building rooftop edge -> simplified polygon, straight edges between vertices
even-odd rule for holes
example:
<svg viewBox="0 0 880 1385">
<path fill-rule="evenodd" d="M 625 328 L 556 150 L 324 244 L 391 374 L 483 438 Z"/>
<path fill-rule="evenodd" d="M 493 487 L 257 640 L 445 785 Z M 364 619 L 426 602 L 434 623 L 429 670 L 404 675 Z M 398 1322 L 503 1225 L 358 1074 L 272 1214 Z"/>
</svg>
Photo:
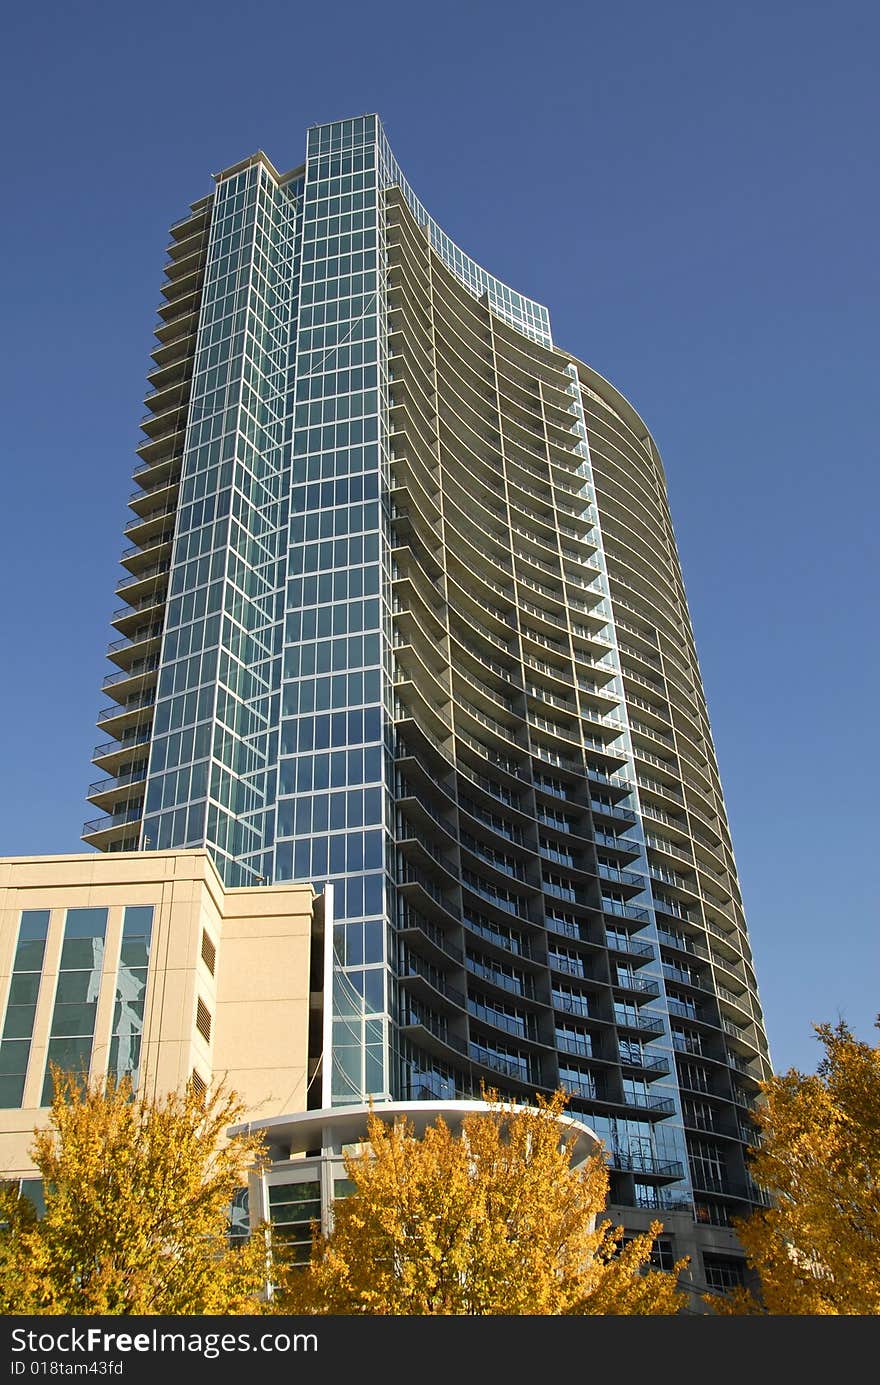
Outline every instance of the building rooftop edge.
<svg viewBox="0 0 880 1385">
<path fill-rule="evenodd" d="M 308 890 L 312 898 L 320 897 L 310 881 L 289 881 L 229 887 L 224 884 L 208 848 L 189 848 L 143 851 L 115 852 L 75 852 L 51 854 L 0 855 L 0 867 L 41 863 L 90 863 L 109 868 L 114 864 L 135 861 L 146 866 L 147 862 L 181 858 L 197 860 L 207 865 L 214 880 L 226 896 L 258 891 L 278 893 L 294 890 Z"/>
</svg>

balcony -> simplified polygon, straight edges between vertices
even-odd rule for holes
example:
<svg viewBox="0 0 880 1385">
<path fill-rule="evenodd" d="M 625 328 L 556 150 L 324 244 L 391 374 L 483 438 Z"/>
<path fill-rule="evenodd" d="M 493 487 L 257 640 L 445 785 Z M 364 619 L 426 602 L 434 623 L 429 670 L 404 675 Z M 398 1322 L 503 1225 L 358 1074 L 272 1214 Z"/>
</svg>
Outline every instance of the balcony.
<svg viewBox="0 0 880 1385">
<path fill-rule="evenodd" d="M 621 1051 L 620 1062 L 623 1069 L 645 1075 L 652 1079 L 661 1076 L 669 1075 L 670 1070 L 670 1064 L 665 1058 L 649 1059 L 643 1057 L 627 1056 Z"/>
<path fill-rule="evenodd" d="M 124 839 L 131 834 L 132 825 L 140 823 L 143 812 L 143 803 L 138 803 L 115 813 L 84 823 L 81 835 L 83 840 L 100 849 L 109 849 L 113 843 Z"/>
<path fill-rule="evenodd" d="M 683 1179 L 685 1175 L 684 1166 L 679 1161 L 662 1161 L 651 1155 L 625 1150 L 617 1149 L 609 1152 L 609 1163 L 612 1170 L 633 1173 L 640 1177 L 646 1177 L 658 1180 L 671 1181 Z"/>
<path fill-rule="evenodd" d="M 637 815 L 633 810 L 615 805 L 605 804 L 591 798 L 591 809 L 594 815 L 613 818 L 631 825 L 636 823 Z M 594 774 L 590 774 L 589 778 L 594 778 Z"/>
<path fill-rule="evenodd" d="M 503 926 L 494 927 L 490 919 L 472 915 L 465 909 L 463 912 L 461 922 L 466 930 L 480 938 L 481 941 L 499 950 L 500 955 L 499 960 L 509 961 L 510 957 L 529 963 L 536 963 L 529 938 L 512 932 Z"/>
<path fill-rule="evenodd" d="M 134 544 L 123 550 L 119 561 L 134 574 L 141 574 L 152 568 L 167 545 L 171 543 L 174 536 L 174 528 L 167 528 L 162 531 L 146 538 L 143 544 Z"/>
<path fill-rule="evenodd" d="M 593 1059 L 592 1046 L 587 1037 L 581 1041 L 566 1035 L 561 1035 L 557 1032 L 555 1039 L 555 1046 L 558 1052 L 585 1059 Z"/>
<path fill-rule="evenodd" d="M 642 907 L 608 899 L 603 896 L 601 904 L 602 913 L 607 916 L 622 917 L 645 924 L 650 923 L 650 915 L 648 910 Z"/>
<path fill-rule="evenodd" d="M 424 875 L 427 866 L 427 873 L 437 888 L 454 886 L 457 881 L 457 870 L 446 858 L 432 839 L 425 836 L 405 822 L 398 825 L 397 844 L 401 851 L 399 859 Z"/>
<path fill-rule="evenodd" d="M 654 946 L 649 942 L 645 942 L 615 929 L 611 929 L 606 926 L 606 936 L 607 946 L 610 951 L 646 960 L 653 959 L 655 954 Z"/>
<path fill-rule="evenodd" d="M 135 469 L 133 477 L 144 476 L 144 482 L 139 488 L 131 493 L 128 498 L 128 505 L 136 510 L 138 505 L 147 505 L 155 502 L 154 497 L 164 493 L 169 493 L 168 497 L 170 501 L 170 492 L 177 487 L 180 479 L 180 473 L 176 470 L 166 475 L 162 475 L 151 481 L 146 481 L 146 472 L 153 470 L 153 464 L 148 463 Z M 142 522 L 138 519 L 130 521 L 124 532 Z M 169 513 L 173 513 L 177 507 L 169 505 Z"/>
<path fill-rule="evenodd" d="M 106 675 L 102 682 L 102 691 L 117 689 L 130 681 L 142 679 L 159 668 L 160 660 L 158 654 L 134 662 L 131 666 L 116 673 Z"/>
<path fill-rule="evenodd" d="M 98 726 L 110 730 L 111 735 L 117 730 L 121 733 L 123 726 L 133 720 L 141 720 L 140 713 L 145 709 L 154 707 L 155 701 L 154 690 L 121 705 L 115 703 L 102 709 L 98 714 L 96 721 Z"/>
<path fill-rule="evenodd" d="M 616 836 L 599 828 L 594 828 L 593 839 L 596 845 L 624 854 L 631 858 L 639 856 L 642 848 L 638 842 L 623 836 Z"/>
<path fill-rule="evenodd" d="M 130 640 L 131 633 L 137 630 L 144 622 L 144 613 L 150 611 L 155 612 L 157 616 L 161 615 L 166 597 L 166 591 L 162 589 L 158 591 L 151 591 L 138 600 L 133 600 L 131 604 L 118 609 L 113 612 L 110 623 L 125 632 L 125 640 Z"/>
<path fill-rule="evenodd" d="M 414 955 L 410 954 L 398 976 L 399 984 L 411 994 L 426 1001 L 430 1006 L 442 1008 L 451 1007 L 453 1013 L 462 1010 L 465 1005 L 465 994 L 449 983 L 445 976 L 435 968 Z"/>
<path fill-rule="evenodd" d="M 430 957 L 438 961 L 444 967 L 449 959 L 461 966 L 464 962 L 464 951 L 450 939 L 449 935 L 409 905 L 403 905 L 398 918 L 398 927 L 401 937 L 410 945 L 418 945 L 426 940 L 430 946 L 426 949 Z"/>
<path fill-rule="evenodd" d="M 422 1010 L 410 1010 L 403 1013 L 400 1024 L 402 1033 L 409 1038 L 421 1048 L 446 1061 L 460 1061 L 461 1057 L 467 1053 L 467 1045 L 463 1038 L 450 1029 L 445 1019 Z"/>
<path fill-rule="evenodd" d="M 589 937 L 587 923 L 582 924 L 569 920 L 555 917 L 551 914 L 545 914 L 544 924 L 548 931 L 554 934 L 595 948 L 597 945 Z"/>
<path fill-rule="evenodd" d="M 727 1004 L 735 1008 L 738 1014 L 751 1022 L 752 1014 L 749 996 L 745 993 L 736 994 L 722 985 L 717 984 L 717 994 Z"/>
<path fill-rule="evenodd" d="M 148 644 L 161 636 L 163 628 L 161 622 L 142 624 L 134 630 L 131 635 L 126 635 L 110 643 L 107 650 L 108 657 L 112 657 L 117 654 L 130 652 Z"/>
<path fill-rule="evenodd" d="M 145 762 L 136 769 L 118 776 L 110 776 L 94 782 L 90 785 L 86 797 L 97 806 L 109 809 L 113 807 L 113 801 L 117 799 L 123 790 L 135 784 L 140 785 L 146 781 L 147 773 L 147 767 Z"/>
<path fill-rule="evenodd" d="M 149 744 L 151 740 L 151 724 L 147 724 L 142 733 L 119 740 L 111 740 L 100 743 L 94 747 L 92 754 L 92 761 L 96 762 L 108 756 L 128 753 L 129 755 L 135 752 L 138 748 Z"/>
<path fill-rule="evenodd" d="M 135 575 L 129 574 L 120 579 L 116 587 L 117 594 L 122 596 L 125 592 L 134 595 L 137 591 L 139 599 L 147 596 L 150 582 L 157 592 L 160 583 L 156 580 L 170 571 L 170 559 L 150 565 Z"/>
<path fill-rule="evenodd" d="M 585 958 L 573 958 L 557 954 L 550 951 L 548 957 L 548 964 L 551 969 L 561 973 L 581 979 L 589 979 L 589 974 L 585 967 Z"/>
<path fill-rule="evenodd" d="M 525 1016 L 521 1017 L 511 1016 L 469 997 L 467 1001 L 467 1009 L 469 1017 L 481 1023 L 501 1030 L 510 1036 L 525 1042 L 538 1042 L 533 1026 Z"/>
<path fill-rule="evenodd" d="M 615 991 L 620 990 L 640 995 L 644 999 L 657 999 L 660 994 L 660 987 L 658 982 L 650 978 L 644 978 L 633 976 L 623 977 L 619 975 L 612 977 L 612 987 Z"/>
<path fill-rule="evenodd" d="M 552 1005 L 555 1010 L 586 1019 L 595 1018 L 591 1010 L 588 996 L 563 995 L 557 992 L 552 993 Z"/>
<path fill-rule="evenodd" d="M 164 442 L 172 437 L 183 434 L 185 430 L 188 410 L 188 404 L 176 404 L 156 414 L 149 413 L 141 418 L 139 426 L 147 436 L 136 450 L 140 451 L 144 444 Z"/>
<path fill-rule="evenodd" d="M 586 771 L 587 775 L 590 780 L 611 788 L 624 795 L 632 792 L 634 785 L 616 773 L 610 773 L 603 767 L 587 760 Z M 625 810 L 630 812 L 630 821 L 636 821 L 636 814 L 630 810 Z"/>
<path fill-rule="evenodd" d="M 738 1071 L 756 1081 L 760 1081 L 762 1075 L 755 1061 L 743 1058 L 737 1053 L 727 1050 L 727 1064 Z"/>
<path fill-rule="evenodd" d="M 684 801 L 683 793 L 669 784 L 663 783 L 649 776 L 637 773 L 636 780 L 639 787 L 657 795 L 671 799 L 683 805 Z"/>
<path fill-rule="evenodd" d="M 608 866 L 600 862 L 597 868 L 599 876 L 603 879 L 629 887 L 641 892 L 645 889 L 645 880 L 643 876 L 623 869 Z"/>
<path fill-rule="evenodd" d="M 131 697 L 148 692 L 155 695 L 155 677 L 159 662 L 157 657 L 139 662 L 139 666 L 127 670 L 123 669 L 117 674 L 108 675 L 102 682 L 102 691 L 108 693 L 123 707 L 130 705 Z"/>
<path fill-rule="evenodd" d="M 478 1044 L 471 1042 L 468 1046 L 468 1055 L 472 1062 L 479 1064 L 518 1082 L 529 1085 L 540 1085 L 540 1075 L 536 1073 L 531 1063 L 524 1059 L 520 1061 L 512 1058 L 506 1058 Z"/>
<path fill-rule="evenodd" d="M 765 1206 L 770 1204 L 764 1193 L 753 1184 L 742 1183 L 727 1177 L 727 1175 L 710 1169 L 701 1169 L 698 1164 L 691 1163 L 691 1179 L 695 1192 L 706 1193 L 743 1202 L 750 1202 Z"/>
<path fill-rule="evenodd" d="M 152 547 L 154 543 L 162 541 L 160 535 L 170 527 L 168 523 L 170 517 L 172 527 L 177 507 L 166 505 L 157 509 L 149 510 L 142 516 L 138 515 L 126 524 L 123 531 L 124 535 L 133 539 L 140 548 L 145 549 Z"/>
<path fill-rule="evenodd" d="M 468 955 L 465 963 L 468 973 L 489 985 L 497 987 L 515 998 L 528 1001 L 535 1001 L 534 985 L 531 977 L 524 975 L 512 975 L 501 971 Z"/>
<path fill-rule="evenodd" d="M 660 1037 L 666 1032 L 662 1017 L 658 1015 L 635 1013 L 625 1013 L 615 1010 L 614 1021 L 618 1029 Z"/>
<path fill-rule="evenodd" d="M 669 948 L 681 951 L 707 961 L 710 959 L 709 950 L 701 943 L 682 933 L 673 932 L 658 926 L 658 938 L 661 944 Z"/>
<path fill-rule="evenodd" d="M 652 1096 L 648 1093 L 632 1092 L 624 1095 L 622 1104 L 629 1107 L 634 1107 L 640 1110 L 653 1115 L 664 1116 L 675 1113 L 675 1103 L 672 1099 Z"/>
<path fill-rule="evenodd" d="M 718 1028 L 717 1022 L 710 1018 L 696 1005 L 680 1000 L 673 996 L 667 996 L 667 1004 L 670 1015 L 687 1020 L 691 1022 Z M 679 969 L 669 967 L 663 963 L 664 974 L 673 973 L 668 979 L 675 979 L 681 983 L 698 986 L 698 982 L 691 980 L 687 974 L 679 973 Z"/>
</svg>

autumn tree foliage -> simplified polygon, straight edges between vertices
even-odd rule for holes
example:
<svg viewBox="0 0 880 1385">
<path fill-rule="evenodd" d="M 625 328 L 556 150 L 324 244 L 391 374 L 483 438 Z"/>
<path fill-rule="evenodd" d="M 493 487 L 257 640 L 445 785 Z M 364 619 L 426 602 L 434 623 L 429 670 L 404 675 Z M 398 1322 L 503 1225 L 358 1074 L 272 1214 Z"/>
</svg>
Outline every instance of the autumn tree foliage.
<svg viewBox="0 0 880 1385">
<path fill-rule="evenodd" d="M 44 1181 L 46 1211 L 39 1223 L 27 1216 L 15 1192 L 7 1186 L 0 1201 L 0 1302 L 4 1312 L 63 1314 L 184 1314 L 255 1313 L 265 1310 L 261 1297 L 266 1282 L 266 1244 L 258 1235 L 242 1248 L 230 1247 L 227 1235 L 228 1208 L 249 1167 L 262 1157 L 258 1140 L 247 1135 L 227 1140 L 224 1133 L 243 1113 L 233 1093 L 200 1094 L 193 1086 L 154 1102 L 132 1094 L 129 1080 L 89 1083 L 54 1069 L 55 1089 L 49 1127 L 36 1132 L 31 1155 Z"/>
<path fill-rule="evenodd" d="M 19 1306 L 27 1295 L 27 1257 L 23 1252 L 22 1237 L 32 1231 L 36 1223 L 36 1211 L 30 1200 L 20 1195 L 18 1181 L 5 1181 L 0 1184 L 0 1314 L 8 1314 L 23 1310 Z"/>
<path fill-rule="evenodd" d="M 573 1140 L 561 1140 L 558 1121 L 566 1102 L 562 1092 L 535 1108 L 502 1106 L 491 1092 L 492 1111 L 465 1116 L 460 1134 L 454 1135 L 441 1117 L 418 1139 L 408 1121 L 386 1122 L 373 1112 L 369 1124 L 369 1146 L 345 1162 L 356 1192 L 335 1204 L 333 1228 L 327 1237 L 316 1236 L 309 1266 L 288 1269 L 276 1303 L 281 1311 L 304 1314 L 428 1315 L 673 1314 L 683 1305 L 676 1272 L 645 1271 L 659 1223 L 623 1248 L 622 1229 L 596 1223 L 605 1205 L 609 1179 L 600 1153 L 580 1168 L 572 1168 Z"/>
<path fill-rule="evenodd" d="M 750 1159 L 753 1178 L 773 1195 L 773 1205 L 736 1224 L 748 1261 L 760 1278 L 761 1299 L 741 1290 L 725 1301 L 711 1300 L 717 1312 L 799 1315 L 880 1315 L 880 1048 L 856 1040 L 846 1024 L 814 1026 L 825 1051 L 815 1076 L 794 1069 L 763 1084 L 764 1104 L 755 1112 L 762 1138 Z"/>
</svg>

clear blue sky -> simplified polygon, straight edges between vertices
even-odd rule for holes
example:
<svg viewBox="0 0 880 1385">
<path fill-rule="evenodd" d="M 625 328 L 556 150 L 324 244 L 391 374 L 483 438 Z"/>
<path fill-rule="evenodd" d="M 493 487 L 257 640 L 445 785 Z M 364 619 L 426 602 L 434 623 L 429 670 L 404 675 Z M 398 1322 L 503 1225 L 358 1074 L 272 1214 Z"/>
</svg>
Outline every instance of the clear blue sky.
<svg viewBox="0 0 880 1385">
<path fill-rule="evenodd" d="M 868 0 L 742 0 L 501 2 L 295 4 L 295 0 L 155 0 L 149 5 L 46 1 L 6 12 L 0 91 L 4 152 L 2 441 L 0 854 L 79 851 L 90 765 L 119 556 L 168 225 L 211 188 L 210 174 L 262 147 L 280 169 L 301 163 L 307 125 L 378 109 L 411 184 L 453 239 L 495 274 L 550 307 L 555 339 L 611 379 L 645 416 L 662 450 L 776 1069 L 813 1069 L 820 1054 L 810 1023 L 842 1016 L 870 1042 L 879 1005 L 877 748 L 878 278 L 877 264 L 880 7 Z"/>
</svg>

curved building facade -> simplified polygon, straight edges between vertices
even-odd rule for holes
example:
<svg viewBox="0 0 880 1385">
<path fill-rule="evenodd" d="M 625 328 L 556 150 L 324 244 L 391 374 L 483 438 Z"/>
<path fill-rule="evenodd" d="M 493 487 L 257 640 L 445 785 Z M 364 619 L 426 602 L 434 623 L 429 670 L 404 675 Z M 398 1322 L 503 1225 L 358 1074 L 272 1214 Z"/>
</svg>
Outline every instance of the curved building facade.
<svg viewBox="0 0 880 1385">
<path fill-rule="evenodd" d="M 559 1086 L 609 1149 L 613 1201 L 635 1225 L 657 1211 L 712 1238 L 723 1280 L 726 1226 L 756 1198 L 744 1161 L 756 1084 L 770 1072 L 757 987 L 659 454 L 639 414 L 611 385 L 552 341 L 548 311 L 488 275 L 451 242 L 412 193 L 375 115 L 310 129 L 305 165 L 281 176 L 261 153 L 216 176 L 214 191 L 173 227 L 124 566 L 110 676 L 90 799 L 105 815 L 85 825 L 84 840 L 103 850 L 208 848 L 228 885 L 300 880 L 331 887 L 333 996 L 324 1018 L 322 1079 L 313 1106 L 477 1098 L 485 1086 L 525 1100 Z"/>
</svg>

